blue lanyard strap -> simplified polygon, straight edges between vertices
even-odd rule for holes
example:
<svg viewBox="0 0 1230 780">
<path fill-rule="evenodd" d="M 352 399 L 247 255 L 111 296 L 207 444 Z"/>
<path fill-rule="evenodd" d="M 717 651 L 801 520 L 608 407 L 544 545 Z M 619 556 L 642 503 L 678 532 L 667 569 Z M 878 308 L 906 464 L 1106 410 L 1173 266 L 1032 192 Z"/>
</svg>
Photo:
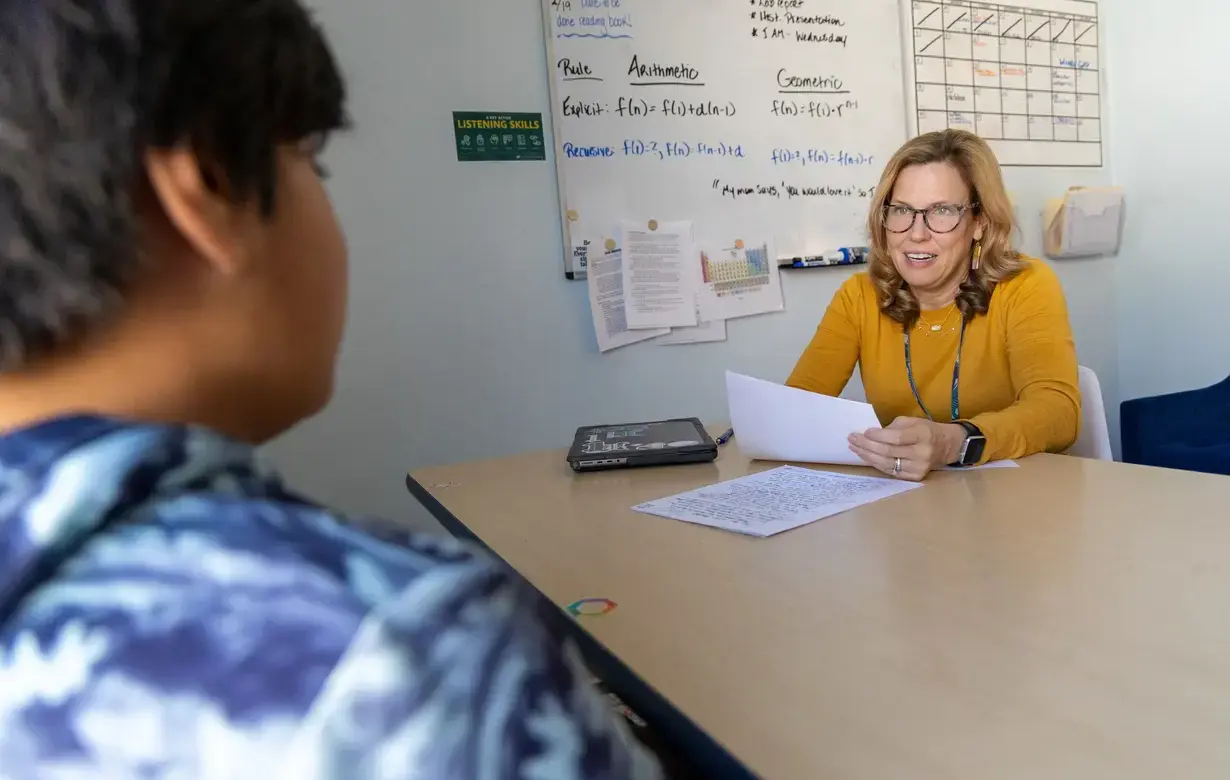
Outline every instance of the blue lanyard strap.
<svg viewBox="0 0 1230 780">
<path fill-rule="evenodd" d="M 951 402 L 950 406 L 951 418 L 955 423 L 959 418 L 959 379 L 961 359 L 966 323 L 964 316 L 961 325 L 958 348 L 954 365 L 951 389 Z M 928 420 L 935 421 L 923 401 L 917 388 L 912 369 L 910 332 L 906 330 L 904 337 L 905 362 L 908 380 L 915 399 Z"/>
</svg>

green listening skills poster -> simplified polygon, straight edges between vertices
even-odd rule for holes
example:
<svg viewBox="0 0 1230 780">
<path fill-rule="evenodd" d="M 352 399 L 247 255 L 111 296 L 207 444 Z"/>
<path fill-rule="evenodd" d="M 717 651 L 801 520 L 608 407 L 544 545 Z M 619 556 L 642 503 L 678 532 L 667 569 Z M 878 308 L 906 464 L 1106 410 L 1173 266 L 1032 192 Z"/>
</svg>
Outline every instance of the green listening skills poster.
<svg viewBox="0 0 1230 780">
<path fill-rule="evenodd" d="M 545 144 L 543 132 L 542 114 L 535 113 L 453 112 L 453 118 L 457 157 L 458 161 L 498 161 L 545 160 Z"/>
</svg>

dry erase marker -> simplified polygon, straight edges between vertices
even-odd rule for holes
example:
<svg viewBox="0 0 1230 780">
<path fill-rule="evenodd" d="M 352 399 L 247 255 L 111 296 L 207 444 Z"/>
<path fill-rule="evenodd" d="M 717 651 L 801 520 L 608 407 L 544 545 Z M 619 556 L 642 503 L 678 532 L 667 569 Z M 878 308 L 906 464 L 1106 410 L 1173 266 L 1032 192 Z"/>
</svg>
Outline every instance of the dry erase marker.
<svg viewBox="0 0 1230 780">
<path fill-rule="evenodd" d="M 850 247 L 837 250 L 842 256 L 842 264 L 846 264 L 863 262 L 870 250 L 866 247 Z"/>
<path fill-rule="evenodd" d="M 865 247 L 854 247 L 852 248 L 842 248 L 818 256 L 797 258 L 792 262 L 792 267 L 797 268 L 819 267 L 860 263 L 865 262 L 865 257 L 869 250 Z"/>
</svg>

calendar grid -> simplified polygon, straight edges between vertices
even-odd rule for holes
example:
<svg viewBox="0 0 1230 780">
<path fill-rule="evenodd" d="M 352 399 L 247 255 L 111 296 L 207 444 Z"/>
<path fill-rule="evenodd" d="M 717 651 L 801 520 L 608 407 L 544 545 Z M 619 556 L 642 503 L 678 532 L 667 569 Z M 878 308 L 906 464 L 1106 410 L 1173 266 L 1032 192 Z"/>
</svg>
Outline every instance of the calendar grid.
<svg viewBox="0 0 1230 780">
<path fill-rule="evenodd" d="M 967 0 L 913 0 L 912 7 L 915 95 L 918 132 L 954 128 L 971 130 L 989 141 L 1003 165 L 1096 166 L 1102 165 L 1101 100 L 1097 5 L 1089 0 L 1017 0 L 1007 3 Z"/>
</svg>

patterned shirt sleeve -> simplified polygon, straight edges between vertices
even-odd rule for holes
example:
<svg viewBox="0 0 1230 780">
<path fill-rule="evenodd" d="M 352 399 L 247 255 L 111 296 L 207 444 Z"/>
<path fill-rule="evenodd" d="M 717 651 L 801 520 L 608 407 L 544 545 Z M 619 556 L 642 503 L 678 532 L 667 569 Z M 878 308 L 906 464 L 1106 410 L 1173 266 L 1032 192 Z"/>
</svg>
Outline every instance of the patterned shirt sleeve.
<svg viewBox="0 0 1230 780">
<path fill-rule="evenodd" d="M 412 778 L 465 778 L 505 780 L 656 780 L 662 776 L 656 760 L 638 743 L 596 689 L 571 643 L 560 644 L 537 618 L 529 590 L 502 567 L 453 540 L 411 538 L 407 550 L 446 561 L 421 572 L 403 587 L 396 572 L 372 554 L 351 553 L 347 567 L 349 583 L 365 600 L 378 602 L 321 690 L 290 748 L 282 776 L 323 780 L 405 780 Z"/>
</svg>

